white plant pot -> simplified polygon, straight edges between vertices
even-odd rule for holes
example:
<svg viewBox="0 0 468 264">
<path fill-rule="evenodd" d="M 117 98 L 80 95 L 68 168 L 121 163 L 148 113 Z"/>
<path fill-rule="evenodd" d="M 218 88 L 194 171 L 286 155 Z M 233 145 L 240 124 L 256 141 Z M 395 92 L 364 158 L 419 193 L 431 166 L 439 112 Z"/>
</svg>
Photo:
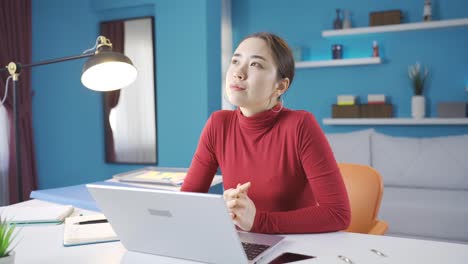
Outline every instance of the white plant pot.
<svg viewBox="0 0 468 264">
<path fill-rule="evenodd" d="M 420 95 L 417 95 L 412 97 L 411 113 L 413 118 L 424 118 L 425 116 L 425 97 Z"/>
<path fill-rule="evenodd" d="M 15 262 L 15 252 L 11 252 L 9 256 L 3 257 L 0 258 L 0 264 L 14 264 Z"/>
</svg>

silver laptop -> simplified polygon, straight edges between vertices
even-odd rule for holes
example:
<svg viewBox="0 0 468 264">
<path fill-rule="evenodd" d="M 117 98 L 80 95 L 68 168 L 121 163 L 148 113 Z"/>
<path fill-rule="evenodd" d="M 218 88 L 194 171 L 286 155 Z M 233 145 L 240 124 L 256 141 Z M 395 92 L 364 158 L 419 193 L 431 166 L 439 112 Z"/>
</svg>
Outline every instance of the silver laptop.
<svg viewBox="0 0 468 264">
<path fill-rule="evenodd" d="M 284 238 L 280 236 L 245 232 L 237 232 L 226 207 L 222 195 L 170 191 L 153 189 L 144 189 L 132 187 L 112 186 L 88 184 L 87 188 L 105 215 L 124 246 L 126 250 L 210 263 L 231 263 L 235 264 L 250 263 L 258 263 L 276 245 Z"/>
</svg>

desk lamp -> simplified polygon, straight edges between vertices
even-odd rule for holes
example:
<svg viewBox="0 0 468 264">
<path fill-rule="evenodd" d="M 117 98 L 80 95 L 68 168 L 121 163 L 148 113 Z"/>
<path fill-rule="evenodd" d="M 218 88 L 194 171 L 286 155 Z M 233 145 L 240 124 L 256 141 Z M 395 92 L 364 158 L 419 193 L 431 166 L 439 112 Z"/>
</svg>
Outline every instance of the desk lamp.
<svg viewBox="0 0 468 264">
<path fill-rule="evenodd" d="M 17 85 L 19 78 L 22 69 L 43 65 L 84 58 L 89 57 L 83 66 L 81 80 L 84 86 L 92 90 L 103 92 L 116 90 L 127 86 L 135 80 L 137 75 L 137 71 L 130 59 L 124 55 L 120 53 L 112 51 L 112 44 L 109 39 L 100 35 L 97 39 L 94 47 L 83 52 L 83 54 L 72 56 L 48 60 L 30 64 L 22 64 L 15 62 L 11 62 L 4 68 L 0 68 L 0 72 L 4 71 L 8 71 L 13 81 L 13 114 L 15 137 L 16 170 L 18 194 L 18 202 L 23 201 L 22 192 L 21 155 L 20 156 L 19 126 L 17 102 Z M 5 94 L 8 90 L 8 79 L 5 88 Z"/>
</svg>

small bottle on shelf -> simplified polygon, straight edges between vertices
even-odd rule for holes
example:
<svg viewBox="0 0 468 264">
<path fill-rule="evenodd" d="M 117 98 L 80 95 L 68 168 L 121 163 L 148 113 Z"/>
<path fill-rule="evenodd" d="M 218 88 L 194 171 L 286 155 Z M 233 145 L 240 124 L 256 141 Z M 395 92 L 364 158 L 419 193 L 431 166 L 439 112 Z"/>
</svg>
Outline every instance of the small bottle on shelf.
<svg viewBox="0 0 468 264">
<path fill-rule="evenodd" d="M 431 21 L 432 19 L 432 12 L 431 1 L 429 0 L 425 0 L 424 5 L 423 16 L 423 20 L 426 21 Z"/>
<path fill-rule="evenodd" d="M 344 13 L 343 28 L 344 29 L 348 29 L 352 27 L 350 16 L 350 11 L 345 9 L 343 13 Z"/>
<path fill-rule="evenodd" d="M 377 41 L 373 41 L 373 50 L 372 57 L 379 57 L 379 47 Z"/>
<path fill-rule="evenodd" d="M 332 46 L 332 59 L 342 59 L 343 57 L 343 45 L 339 44 L 335 44 L 333 45 Z"/>
<path fill-rule="evenodd" d="M 333 23 L 333 28 L 336 29 L 342 29 L 343 27 L 343 23 L 340 17 L 340 9 L 336 9 L 336 17 Z"/>
</svg>

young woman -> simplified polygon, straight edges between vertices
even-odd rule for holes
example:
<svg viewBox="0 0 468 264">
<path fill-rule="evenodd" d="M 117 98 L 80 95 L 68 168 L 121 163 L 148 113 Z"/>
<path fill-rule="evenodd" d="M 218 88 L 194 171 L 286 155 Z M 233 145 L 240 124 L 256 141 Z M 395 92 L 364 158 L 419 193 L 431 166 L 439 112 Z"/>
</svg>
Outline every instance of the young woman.
<svg viewBox="0 0 468 264">
<path fill-rule="evenodd" d="M 350 222 L 350 207 L 343 180 L 329 145 L 319 125 L 311 114 L 305 111 L 296 111 L 285 108 L 280 98 L 289 88 L 294 76 L 294 61 L 291 51 L 285 41 L 272 33 L 256 33 L 244 39 L 236 49 L 227 73 L 225 87 L 229 102 L 239 107 L 233 111 L 224 110 L 213 113 L 207 122 L 203 131 L 189 170 L 181 191 L 207 192 L 214 175 L 220 166 L 223 175 L 224 197 L 234 223 L 242 230 L 263 233 L 306 233 L 336 231 L 346 229 Z"/>
</svg>

